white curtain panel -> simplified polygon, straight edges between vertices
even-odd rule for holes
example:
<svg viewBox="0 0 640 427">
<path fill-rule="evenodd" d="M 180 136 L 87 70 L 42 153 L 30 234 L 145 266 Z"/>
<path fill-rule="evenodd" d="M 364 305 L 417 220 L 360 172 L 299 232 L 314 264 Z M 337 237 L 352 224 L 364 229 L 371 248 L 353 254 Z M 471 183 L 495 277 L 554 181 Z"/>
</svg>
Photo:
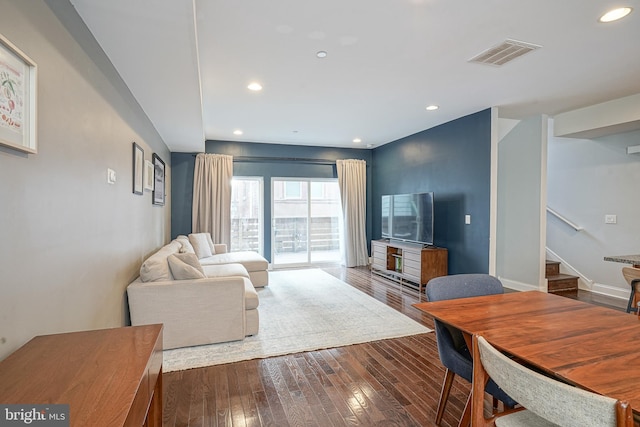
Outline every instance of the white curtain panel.
<svg viewBox="0 0 640 427">
<path fill-rule="evenodd" d="M 368 264 L 368 256 L 366 238 L 366 161 L 351 159 L 347 160 L 336 160 L 337 172 L 342 204 L 344 230 L 343 263 L 348 267 L 363 266 Z"/>
<path fill-rule="evenodd" d="M 231 198 L 233 171 L 233 157 L 229 155 L 213 154 L 200 153 L 196 157 L 194 176 L 192 216 L 192 233 L 209 232 L 214 243 L 225 243 L 229 248 L 231 237 Z"/>
</svg>

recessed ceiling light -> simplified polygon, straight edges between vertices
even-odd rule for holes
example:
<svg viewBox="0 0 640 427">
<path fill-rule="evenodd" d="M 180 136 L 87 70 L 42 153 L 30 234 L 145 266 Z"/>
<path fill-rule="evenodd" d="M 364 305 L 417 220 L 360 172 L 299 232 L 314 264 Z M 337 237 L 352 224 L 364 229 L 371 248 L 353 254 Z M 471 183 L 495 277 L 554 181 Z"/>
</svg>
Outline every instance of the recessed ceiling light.
<svg viewBox="0 0 640 427">
<path fill-rule="evenodd" d="M 353 141 L 353 143 L 360 143 L 363 141 L 359 138 L 354 138 Z"/>
<path fill-rule="evenodd" d="M 434 105 L 430 105 L 426 107 L 426 110 L 430 111 L 434 111 L 440 108 L 438 107 L 440 106 Z"/>
<path fill-rule="evenodd" d="M 327 56 L 327 52 L 321 50 L 316 53 L 316 56 L 319 58 L 325 58 Z"/>
<path fill-rule="evenodd" d="M 252 82 L 246 87 L 249 89 L 253 91 L 258 91 L 262 90 L 262 85 L 256 82 Z"/>
<path fill-rule="evenodd" d="M 233 133 L 235 135 L 242 135 L 243 133 L 243 131 L 241 130 L 234 130 Z"/>
<path fill-rule="evenodd" d="M 633 8 L 629 7 L 622 7 L 615 9 L 611 10 L 606 13 L 599 18 L 599 22 L 606 23 L 615 21 L 620 19 L 630 14 Z"/>
</svg>

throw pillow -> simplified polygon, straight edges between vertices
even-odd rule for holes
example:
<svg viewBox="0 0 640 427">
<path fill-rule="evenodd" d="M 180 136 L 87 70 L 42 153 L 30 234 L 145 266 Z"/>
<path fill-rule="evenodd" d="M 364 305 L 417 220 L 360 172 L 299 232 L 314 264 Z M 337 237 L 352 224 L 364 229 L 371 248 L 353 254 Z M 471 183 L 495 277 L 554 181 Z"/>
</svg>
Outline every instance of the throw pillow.
<svg viewBox="0 0 640 427">
<path fill-rule="evenodd" d="M 194 248 L 193 247 L 190 242 L 188 237 L 184 235 L 180 235 L 176 237 L 176 240 L 182 245 L 179 251 L 181 253 L 190 253 L 194 254 L 195 252 Z"/>
<path fill-rule="evenodd" d="M 207 241 L 210 247 L 212 254 L 213 255 L 217 254 L 216 253 L 215 247 L 210 233 L 206 233 Z"/>
<path fill-rule="evenodd" d="M 212 256 L 213 254 L 209 245 L 207 238 L 208 233 L 194 233 L 188 235 L 190 242 L 194 249 L 196 256 L 200 259 Z"/>
<path fill-rule="evenodd" d="M 167 259 L 169 255 L 179 252 L 180 247 L 180 243 L 176 241 L 171 241 L 170 243 L 164 246 L 159 250 L 148 258 L 142 265 L 140 269 L 140 278 L 142 282 L 164 281 L 173 280 L 172 274 L 168 265 Z"/>
<path fill-rule="evenodd" d="M 172 274 L 176 280 L 200 279 L 205 277 L 204 272 L 195 254 L 187 253 L 171 254 L 167 259 Z"/>
</svg>

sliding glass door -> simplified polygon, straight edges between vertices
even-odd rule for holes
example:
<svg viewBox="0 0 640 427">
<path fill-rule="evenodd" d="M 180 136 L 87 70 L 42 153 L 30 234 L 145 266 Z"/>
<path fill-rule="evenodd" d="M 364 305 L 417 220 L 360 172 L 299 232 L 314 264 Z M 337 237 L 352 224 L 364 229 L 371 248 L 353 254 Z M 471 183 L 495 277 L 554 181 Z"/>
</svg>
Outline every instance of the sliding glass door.
<svg viewBox="0 0 640 427">
<path fill-rule="evenodd" d="M 314 264 L 336 263 L 340 261 L 341 226 L 340 221 L 341 211 L 338 185 L 336 180 L 272 178 L 272 266 L 298 266 Z"/>
<path fill-rule="evenodd" d="M 251 250 L 263 254 L 263 249 L 262 237 L 263 235 L 262 215 L 263 209 L 263 181 L 262 177 L 234 177 L 232 181 L 231 224 L 231 243 L 230 251 L 236 251 Z"/>
</svg>

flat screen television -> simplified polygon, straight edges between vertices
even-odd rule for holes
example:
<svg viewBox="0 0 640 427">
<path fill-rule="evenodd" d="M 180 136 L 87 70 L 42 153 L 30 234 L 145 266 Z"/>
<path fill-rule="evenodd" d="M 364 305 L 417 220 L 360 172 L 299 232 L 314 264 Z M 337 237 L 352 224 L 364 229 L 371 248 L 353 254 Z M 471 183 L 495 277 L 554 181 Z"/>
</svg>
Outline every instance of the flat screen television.
<svg viewBox="0 0 640 427">
<path fill-rule="evenodd" d="M 427 245 L 433 245 L 433 192 L 418 193 L 389 195 L 382 195 L 382 221 L 381 234 L 383 238 L 419 243 Z"/>
</svg>

